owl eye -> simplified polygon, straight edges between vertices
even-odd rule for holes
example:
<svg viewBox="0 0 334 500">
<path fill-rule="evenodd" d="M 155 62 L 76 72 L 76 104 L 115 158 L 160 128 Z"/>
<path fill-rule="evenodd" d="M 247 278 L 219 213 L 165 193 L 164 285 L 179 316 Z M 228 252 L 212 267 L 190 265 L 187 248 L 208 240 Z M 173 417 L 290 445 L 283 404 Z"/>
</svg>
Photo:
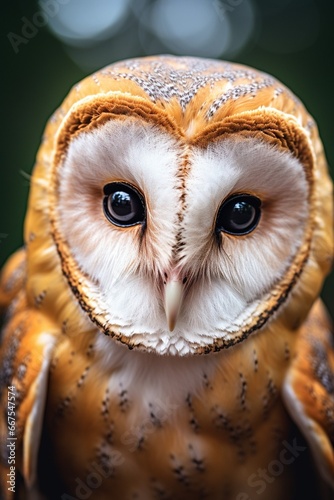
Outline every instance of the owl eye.
<svg viewBox="0 0 334 500">
<path fill-rule="evenodd" d="M 115 225 L 122 227 L 129 227 L 137 224 L 141 224 L 145 222 L 145 205 L 143 197 L 138 190 L 129 184 L 121 182 L 113 182 L 104 186 L 103 210 L 106 217 L 109 221 Z"/>
<path fill-rule="evenodd" d="M 225 201 L 222 204 L 218 212 L 216 224 L 216 232 L 222 231 L 229 234 L 236 235 L 244 235 L 253 231 L 257 226 L 260 219 L 261 212 L 260 208 L 261 206 L 261 200 L 255 196 L 247 195 L 233 195 Z"/>
</svg>

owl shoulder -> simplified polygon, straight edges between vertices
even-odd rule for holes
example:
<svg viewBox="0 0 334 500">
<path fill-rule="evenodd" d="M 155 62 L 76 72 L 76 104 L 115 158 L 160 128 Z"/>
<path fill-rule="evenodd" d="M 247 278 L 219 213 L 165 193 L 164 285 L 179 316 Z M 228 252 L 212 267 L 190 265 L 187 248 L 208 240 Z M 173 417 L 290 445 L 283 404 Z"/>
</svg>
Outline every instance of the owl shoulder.
<svg viewBox="0 0 334 500">
<path fill-rule="evenodd" d="M 1 442 L 0 457 L 0 471 L 4 478 L 9 473 L 11 464 L 11 456 L 15 461 L 15 469 L 19 475 L 17 479 L 23 481 L 30 490 L 34 486 L 35 479 L 38 449 L 41 435 L 47 390 L 48 376 L 54 350 L 58 337 L 57 327 L 43 314 L 36 307 L 32 307 L 28 304 L 25 291 L 25 250 L 21 249 L 10 257 L 3 269 L 0 282 L 0 304 L 4 317 L 0 348 L 0 402 L 1 406 L 0 431 L 1 436 L 7 436 L 14 439 Z M 12 498 L 10 491 L 4 491 L 6 500 Z M 15 454 L 6 444 L 11 443 Z"/>
<path fill-rule="evenodd" d="M 287 374 L 283 388 L 283 397 L 290 415 L 302 432 L 307 441 L 322 478 L 334 489 L 334 341 L 333 326 L 330 321 L 324 306 L 319 299 L 314 305 L 299 335 L 295 357 Z"/>
</svg>

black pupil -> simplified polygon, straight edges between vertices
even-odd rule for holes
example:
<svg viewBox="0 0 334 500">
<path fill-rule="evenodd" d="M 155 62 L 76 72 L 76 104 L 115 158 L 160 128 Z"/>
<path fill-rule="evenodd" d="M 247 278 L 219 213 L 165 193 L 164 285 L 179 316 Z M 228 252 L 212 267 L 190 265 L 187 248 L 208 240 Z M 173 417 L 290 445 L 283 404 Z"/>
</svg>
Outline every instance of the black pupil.
<svg viewBox="0 0 334 500">
<path fill-rule="evenodd" d="M 218 233 L 222 231 L 234 235 L 240 235 L 247 234 L 254 230 L 258 223 L 260 218 L 261 212 L 260 208 L 261 202 L 257 197 L 249 195 L 234 195 L 225 201 L 221 206 L 218 213 L 216 225 L 216 230 Z"/>
<path fill-rule="evenodd" d="M 145 206 L 143 197 L 137 189 L 126 183 L 115 182 L 106 185 L 104 188 L 104 192 L 105 196 L 103 202 L 103 207 L 106 218 L 115 225 L 122 227 L 126 227 L 142 223 L 145 221 Z"/>
<path fill-rule="evenodd" d="M 131 215 L 133 211 L 133 204 L 130 197 L 129 193 L 127 193 L 122 191 L 118 191 L 111 195 L 111 199 L 110 204 L 114 213 L 119 216 L 122 217 Z"/>
<path fill-rule="evenodd" d="M 244 201 L 240 202 L 236 202 L 233 207 L 231 213 L 231 217 L 230 222 L 237 228 L 242 228 L 246 227 L 251 224 L 254 219 L 255 215 L 255 208 L 251 205 Z"/>
</svg>

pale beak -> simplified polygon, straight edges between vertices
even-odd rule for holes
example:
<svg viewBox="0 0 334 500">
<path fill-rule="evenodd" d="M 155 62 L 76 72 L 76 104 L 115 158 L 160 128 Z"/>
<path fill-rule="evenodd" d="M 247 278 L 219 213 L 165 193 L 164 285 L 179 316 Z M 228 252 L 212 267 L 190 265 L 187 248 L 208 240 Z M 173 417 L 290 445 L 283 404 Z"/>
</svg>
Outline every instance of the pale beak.
<svg viewBox="0 0 334 500">
<path fill-rule="evenodd" d="M 175 327 L 180 313 L 184 292 L 184 285 L 181 280 L 176 279 L 172 279 L 167 281 L 165 285 L 164 294 L 164 304 L 168 327 L 171 332 L 173 331 Z"/>
</svg>

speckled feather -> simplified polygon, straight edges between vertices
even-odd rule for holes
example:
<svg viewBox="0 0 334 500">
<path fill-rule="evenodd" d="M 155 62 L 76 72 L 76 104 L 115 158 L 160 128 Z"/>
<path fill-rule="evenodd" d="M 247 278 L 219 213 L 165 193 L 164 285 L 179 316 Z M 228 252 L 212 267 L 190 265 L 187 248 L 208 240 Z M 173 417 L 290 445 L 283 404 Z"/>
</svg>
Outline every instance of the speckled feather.
<svg viewBox="0 0 334 500">
<path fill-rule="evenodd" d="M 258 470 L 266 470 L 284 454 L 293 455 L 290 450 L 296 440 L 305 455 L 312 453 L 324 479 L 334 487 L 334 358 L 333 335 L 318 295 L 333 258 L 332 184 L 328 176 L 325 158 L 315 123 L 295 96 L 274 78 L 250 68 L 218 61 L 160 56 L 116 63 L 94 74 L 75 86 L 47 126 L 34 170 L 25 228 L 25 249 L 13 255 L 3 270 L 0 292 L 0 302 L 6 313 L 1 346 L 1 485 L 5 499 L 22 498 L 82 498 L 83 491 L 93 499 L 171 499 L 250 500 L 259 488 Z M 230 336 L 230 342 L 216 340 L 211 344 L 194 349 L 203 356 L 162 356 L 145 350 L 145 345 L 124 335 L 111 324 L 99 296 L 95 296 L 85 274 L 76 264 L 59 230 L 55 206 L 57 195 L 57 171 L 72 140 L 83 132 L 98 129 L 110 119 L 125 120 L 129 116 L 154 124 L 185 144 L 179 174 L 180 196 L 186 205 L 184 191 L 189 168 L 186 151 L 194 145 L 202 148 L 224 136 L 259 137 L 279 150 L 290 151 L 303 165 L 309 185 L 310 214 L 304 240 L 288 271 L 271 292 Z M 8 385 L 16 386 L 17 441 L 16 454 L 17 495 L 13 497 L 6 487 L 7 462 L 5 413 Z M 297 459 L 271 481 L 265 481 L 265 499 L 294 498 Z M 103 333 L 109 335 L 112 347 L 110 357 L 100 350 L 100 338 Z M 297 431 L 295 424 L 301 429 L 305 442 Z M 179 215 L 181 232 L 183 213 Z"/>
</svg>

